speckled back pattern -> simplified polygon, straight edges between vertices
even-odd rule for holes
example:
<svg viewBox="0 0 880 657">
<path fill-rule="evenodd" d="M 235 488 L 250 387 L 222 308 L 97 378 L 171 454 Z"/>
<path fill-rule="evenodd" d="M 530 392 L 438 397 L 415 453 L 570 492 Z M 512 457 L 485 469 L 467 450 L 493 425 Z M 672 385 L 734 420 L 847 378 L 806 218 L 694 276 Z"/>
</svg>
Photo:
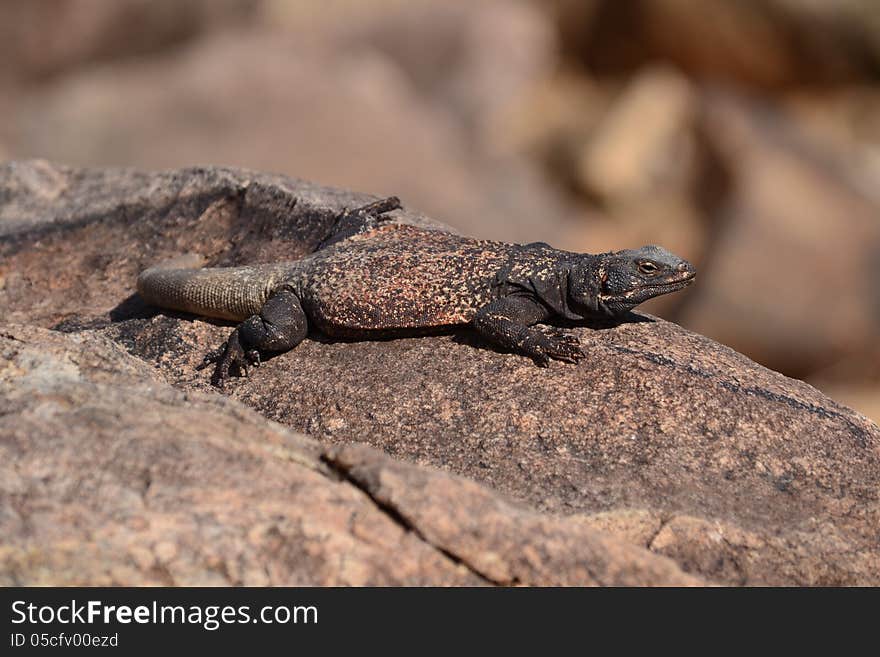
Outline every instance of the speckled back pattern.
<svg viewBox="0 0 880 657">
<path fill-rule="evenodd" d="M 558 270 L 559 261 L 573 255 L 541 245 L 526 246 L 476 239 L 399 224 L 389 224 L 369 233 L 356 236 L 304 259 L 294 275 L 296 290 L 311 321 L 326 333 L 431 327 L 468 323 L 479 309 L 498 296 L 500 277 L 520 278 L 528 272 L 538 276 L 543 269 L 548 277 Z"/>
</svg>

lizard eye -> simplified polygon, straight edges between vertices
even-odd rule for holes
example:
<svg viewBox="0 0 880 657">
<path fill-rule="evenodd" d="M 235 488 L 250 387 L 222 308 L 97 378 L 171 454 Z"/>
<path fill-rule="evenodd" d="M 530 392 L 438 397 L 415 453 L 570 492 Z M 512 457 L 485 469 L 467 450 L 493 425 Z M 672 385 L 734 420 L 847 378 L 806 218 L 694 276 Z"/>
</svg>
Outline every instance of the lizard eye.
<svg viewBox="0 0 880 657">
<path fill-rule="evenodd" d="M 658 267 L 653 263 L 649 261 L 646 261 L 639 263 L 638 267 L 640 272 L 647 275 L 655 274 L 658 270 Z"/>
</svg>

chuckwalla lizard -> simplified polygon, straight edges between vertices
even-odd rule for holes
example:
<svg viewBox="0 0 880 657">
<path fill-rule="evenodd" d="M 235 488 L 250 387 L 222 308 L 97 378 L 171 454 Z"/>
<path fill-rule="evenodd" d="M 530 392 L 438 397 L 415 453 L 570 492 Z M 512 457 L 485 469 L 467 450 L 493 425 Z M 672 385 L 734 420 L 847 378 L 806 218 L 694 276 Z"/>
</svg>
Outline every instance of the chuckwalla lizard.
<svg viewBox="0 0 880 657">
<path fill-rule="evenodd" d="M 216 363 L 213 382 L 220 386 L 232 373 L 247 374 L 247 365 L 259 365 L 261 352 L 286 352 L 301 343 L 311 327 L 331 336 L 366 337 L 397 330 L 469 325 L 489 342 L 532 358 L 538 365 L 547 366 L 552 359 L 575 363 L 585 355 L 573 334 L 540 330 L 533 325 L 555 317 L 578 321 L 601 315 L 619 317 L 650 298 L 683 289 L 695 279 L 695 268 L 688 262 L 658 246 L 598 254 L 582 254 L 555 249 L 544 243 L 516 244 L 475 239 L 390 221 L 386 214 L 401 207 L 398 199 L 393 196 L 341 214 L 330 237 L 314 253 L 295 261 L 237 267 L 193 269 L 159 265 L 142 271 L 136 285 L 141 296 L 152 305 L 241 322 L 223 346 L 207 355 L 203 366 Z"/>
</svg>

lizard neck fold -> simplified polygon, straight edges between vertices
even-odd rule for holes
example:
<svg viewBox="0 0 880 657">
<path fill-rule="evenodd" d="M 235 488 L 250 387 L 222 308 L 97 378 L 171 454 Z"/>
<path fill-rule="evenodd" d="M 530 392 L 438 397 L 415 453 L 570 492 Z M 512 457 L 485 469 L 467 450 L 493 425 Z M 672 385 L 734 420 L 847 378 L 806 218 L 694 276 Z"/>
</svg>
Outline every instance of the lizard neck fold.
<svg viewBox="0 0 880 657">
<path fill-rule="evenodd" d="M 530 279 L 531 286 L 535 296 L 552 310 L 555 315 L 570 320 L 581 320 L 597 307 L 597 298 L 574 299 L 570 293 L 570 279 L 572 272 L 567 268 L 561 268 L 548 279 Z"/>
<path fill-rule="evenodd" d="M 601 289 L 602 267 L 600 258 L 593 256 L 583 255 L 572 265 L 566 271 L 566 284 L 565 288 L 566 304 L 570 313 L 574 314 L 579 318 L 585 318 L 604 310 L 601 303 Z"/>
<path fill-rule="evenodd" d="M 555 315 L 568 320 L 582 320 L 599 312 L 601 307 L 600 294 L 600 273 L 598 260 L 592 257 L 582 255 L 574 261 L 560 258 L 548 266 L 546 262 L 541 268 L 517 272 L 510 264 L 499 271 L 493 283 L 494 297 L 524 295 L 534 298 L 544 305 Z"/>
</svg>

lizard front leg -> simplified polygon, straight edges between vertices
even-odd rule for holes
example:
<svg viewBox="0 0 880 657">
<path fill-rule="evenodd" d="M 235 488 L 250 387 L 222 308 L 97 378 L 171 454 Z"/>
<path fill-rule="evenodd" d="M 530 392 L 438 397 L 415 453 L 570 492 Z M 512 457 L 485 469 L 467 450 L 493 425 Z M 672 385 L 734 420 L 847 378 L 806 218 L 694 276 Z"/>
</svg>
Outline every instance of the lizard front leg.
<svg viewBox="0 0 880 657">
<path fill-rule="evenodd" d="M 477 332 L 495 344 L 528 356 L 532 357 L 539 366 L 546 367 L 552 358 L 576 364 L 584 355 L 575 336 L 568 334 L 546 334 L 532 325 L 550 317 L 550 311 L 538 301 L 526 296 L 510 296 L 498 299 L 486 305 L 478 311 L 472 322 Z"/>
<path fill-rule="evenodd" d="M 295 293 L 285 289 L 276 293 L 268 299 L 259 312 L 241 323 L 233 332 L 224 345 L 208 354 L 199 369 L 216 364 L 212 379 L 214 385 L 222 387 L 233 371 L 246 377 L 248 365 L 259 366 L 261 351 L 280 352 L 287 351 L 295 347 L 306 337 L 308 330 L 308 322 L 299 299 Z"/>
</svg>

